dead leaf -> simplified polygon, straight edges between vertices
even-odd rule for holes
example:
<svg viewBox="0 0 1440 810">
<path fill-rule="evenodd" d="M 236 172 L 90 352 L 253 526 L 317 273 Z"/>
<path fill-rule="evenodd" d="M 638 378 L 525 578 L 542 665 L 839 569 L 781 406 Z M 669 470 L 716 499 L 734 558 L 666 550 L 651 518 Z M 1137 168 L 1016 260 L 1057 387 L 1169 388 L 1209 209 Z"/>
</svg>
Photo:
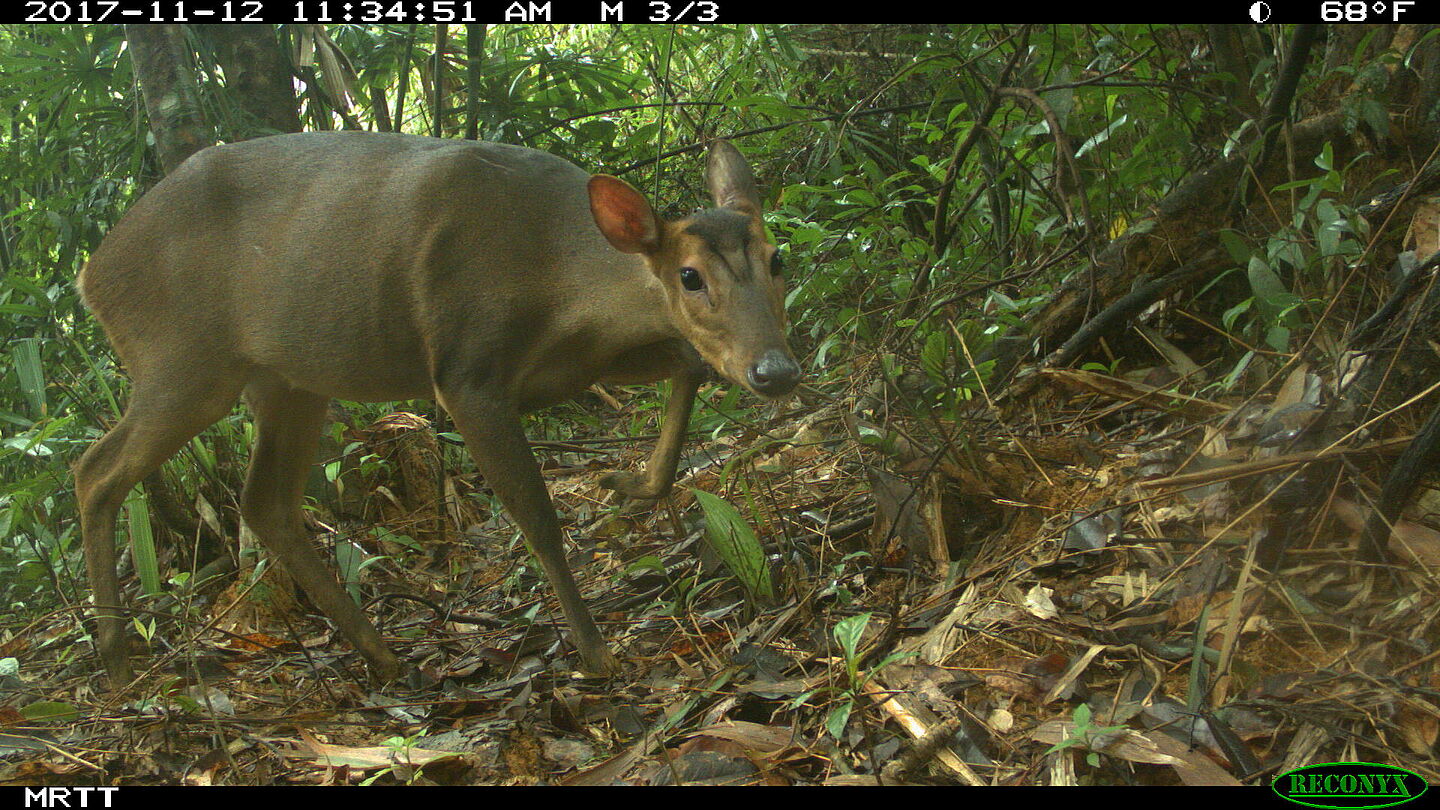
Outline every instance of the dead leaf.
<svg viewBox="0 0 1440 810">
<path fill-rule="evenodd" d="M 1078 746 L 1105 755 L 1134 762 L 1171 766 L 1188 786 L 1240 786 L 1240 781 L 1197 751 L 1190 751 L 1185 744 L 1159 731 L 1145 733 L 1126 728 L 1094 737 L 1092 746 Z M 1032 739 L 1055 746 L 1075 736 L 1077 727 L 1073 721 L 1056 718 L 1045 722 L 1032 734 Z"/>
<path fill-rule="evenodd" d="M 371 770 L 403 764 L 422 766 L 447 758 L 461 756 L 461 752 L 449 751 L 439 751 L 417 748 L 399 748 L 389 746 L 355 747 L 326 744 L 321 742 L 306 730 L 300 729 L 303 747 L 310 752 L 297 751 L 293 757 L 310 759 L 329 768 L 353 768 L 363 770 Z"/>
<path fill-rule="evenodd" d="M 773 726 L 744 721 L 726 721 L 700 729 L 691 735 L 690 738 L 707 737 L 731 741 L 740 745 L 748 752 L 762 756 L 775 753 L 787 748 L 799 745 L 797 733 L 793 728 L 786 726 Z"/>
</svg>

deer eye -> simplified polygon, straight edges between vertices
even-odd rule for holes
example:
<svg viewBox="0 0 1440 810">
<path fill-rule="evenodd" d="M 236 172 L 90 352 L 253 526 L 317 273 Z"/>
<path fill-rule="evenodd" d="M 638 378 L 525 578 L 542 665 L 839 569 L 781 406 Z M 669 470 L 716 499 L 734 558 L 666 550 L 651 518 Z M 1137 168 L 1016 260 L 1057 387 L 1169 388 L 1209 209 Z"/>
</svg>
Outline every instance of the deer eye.
<svg viewBox="0 0 1440 810">
<path fill-rule="evenodd" d="M 694 267 L 682 267 L 679 271 L 679 276 L 683 287 L 688 291 L 694 292 L 699 291 L 704 288 L 705 284 L 700 274 Z"/>
<path fill-rule="evenodd" d="M 784 268 L 780 251 L 776 250 L 770 261 L 770 271 L 773 276 L 780 276 Z"/>
</svg>

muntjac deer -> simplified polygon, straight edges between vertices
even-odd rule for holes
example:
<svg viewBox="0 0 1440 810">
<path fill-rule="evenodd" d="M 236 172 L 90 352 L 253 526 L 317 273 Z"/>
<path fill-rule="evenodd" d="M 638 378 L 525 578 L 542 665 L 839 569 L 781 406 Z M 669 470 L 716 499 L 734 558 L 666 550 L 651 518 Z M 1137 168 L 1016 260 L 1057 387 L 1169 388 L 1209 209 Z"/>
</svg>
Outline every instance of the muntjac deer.
<svg viewBox="0 0 1440 810">
<path fill-rule="evenodd" d="M 97 617 L 99 651 L 114 687 L 131 680 L 115 560 L 117 511 L 131 488 L 244 396 L 255 419 L 257 438 L 240 504 L 244 521 L 384 680 L 404 668 L 311 545 L 301 519 L 302 488 L 332 396 L 362 402 L 434 397 L 449 412 L 482 474 L 524 533 L 558 597 L 586 671 L 611 674 L 619 669 L 578 590 L 565 557 L 560 523 L 522 428 L 521 414 L 567 399 L 597 381 L 632 383 L 673 380 L 661 434 L 644 474 L 611 473 L 601 483 L 630 497 L 657 498 L 669 491 L 704 362 L 762 398 L 784 396 L 796 386 L 801 372 L 787 346 L 779 256 L 766 236 L 753 174 L 736 148 L 718 140 L 709 153 L 706 179 L 716 207 L 673 222 L 659 219 L 643 195 L 616 177 L 589 174 L 558 157 L 516 146 L 359 132 L 278 135 L 209 148 L 193 156 L 142 198 L 110 232 L 77 282 L 134 383 L 125 415 L 74 466 L 87 565 Z"/>
</svg>

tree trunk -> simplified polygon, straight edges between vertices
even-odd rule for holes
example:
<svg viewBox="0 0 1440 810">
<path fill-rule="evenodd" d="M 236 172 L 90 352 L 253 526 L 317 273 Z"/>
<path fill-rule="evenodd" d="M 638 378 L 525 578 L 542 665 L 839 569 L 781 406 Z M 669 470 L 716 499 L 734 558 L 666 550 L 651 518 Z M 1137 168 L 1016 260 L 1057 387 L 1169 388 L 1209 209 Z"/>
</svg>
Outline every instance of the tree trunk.
<svg viewBox="0 0 1440 810">
<path fill-rule="evenodd" d="M 301 127 L 289 60 L 281 48 L 273 27 L 254 25 L 205 25 L 200 27 L 206 37 L 214 44 L 216 56 L 224 72 L 227 86 L 245 115 L 239 131 L 229 134 L 237 140 L 264 135 L 300 131 Z"/>
<path fill-rule="evenodd" d="M 479 140 L 479 108 L 482 97 L 482 79 L 484 55 L 484 48 L 488 27 L 484 24 L 466 24 L 466 127 L 465 138 L 469 140 Z"/>
<path fill-rule="evenodd" d="M 192 154 L 215 143 L 214 132 L 201 115 L 195 76 L 190 64 L 190 55 L 182 25 L 126 25 L 125 29 L 137 81 L 139 85 L 161 163 L 167 174 Z"/>
</svg>

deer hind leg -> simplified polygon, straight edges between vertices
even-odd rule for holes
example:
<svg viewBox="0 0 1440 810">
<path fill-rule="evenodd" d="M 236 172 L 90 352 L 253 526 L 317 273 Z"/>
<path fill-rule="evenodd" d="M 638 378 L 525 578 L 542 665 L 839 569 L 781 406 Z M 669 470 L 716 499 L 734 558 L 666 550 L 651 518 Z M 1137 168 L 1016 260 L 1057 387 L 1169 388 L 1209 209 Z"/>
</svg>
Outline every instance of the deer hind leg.
<svg viewBox="0 0 1440 810">
<path fill-rule="evenodd" d="M 133 678 L 124 634 L 125 612 L 119 596 L 115 530 L 118 511 L 131 489 L 191 439 L 230 410 L 239 392 L 239 384 L 218 375 L 202 379 L 193 374 L 194 367 L 182 364 L 156 364 L 157 369 L 174 368 L 175 373 L 154 372 L 136 377 L 127 409 L 117 425 L 85 452 L 74 468 L 86 564 L 96 613 L 97 647 L 113 688 L 120 689 Z"/>
<path fill-rule="evenodd" d="M 327 417 L 328 397 L 288 387 L 276 380 L 249 385 L 244 394 L 255 418 L 257 437 L 241 502 L 242 514 L 248 526 L 308 596 L 312 603 L 333 621 L 369 664 L 375 677 L 388 681 L 399 675 L 403 667 L 364 613 L 328 569 L 313 547 L 304 526 L 301 508 L 305 478 L 314 460 L 320 434 Z"/>
</svg>

